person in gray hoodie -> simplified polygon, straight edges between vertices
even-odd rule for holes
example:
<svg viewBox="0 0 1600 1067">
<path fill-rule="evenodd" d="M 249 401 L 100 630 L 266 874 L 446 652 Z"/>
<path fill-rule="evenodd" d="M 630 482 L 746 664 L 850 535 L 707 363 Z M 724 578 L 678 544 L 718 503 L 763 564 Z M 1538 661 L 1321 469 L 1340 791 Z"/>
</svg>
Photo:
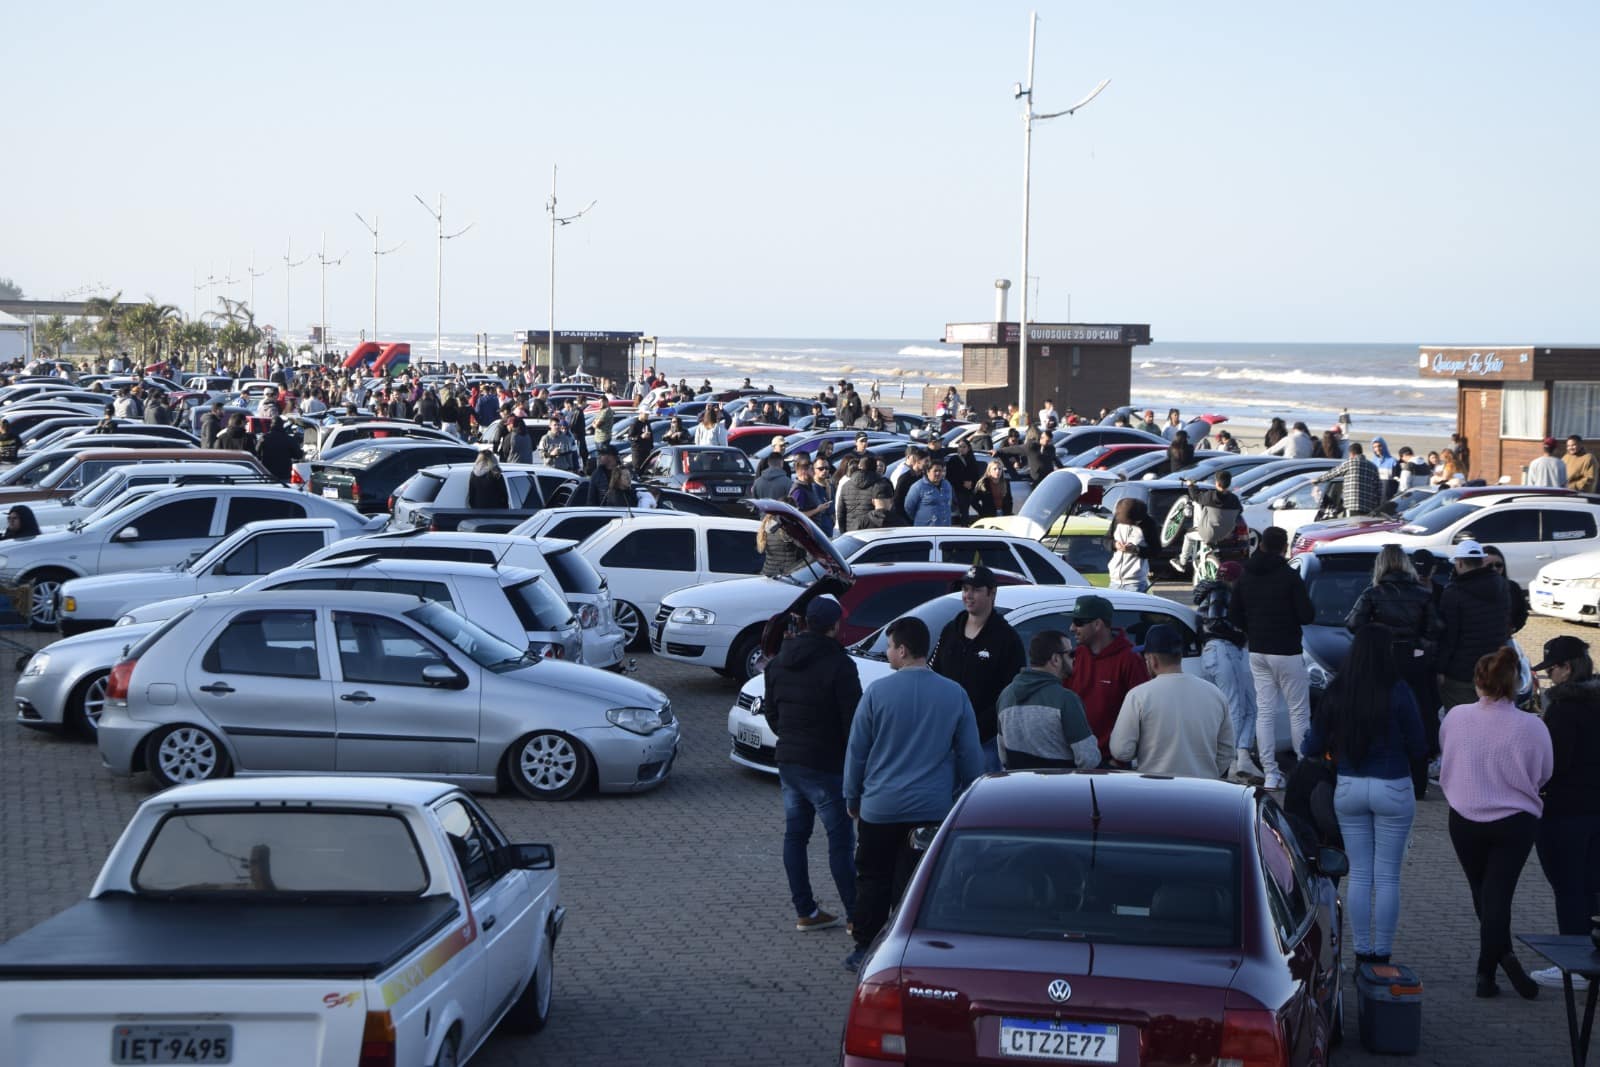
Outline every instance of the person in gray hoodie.
<svg viewBox="0 0 1600 1067">
<path fill-rule="evenodd" d="M 1090 729 L 1081 699 L 1062 683 L 1072 672 L 1074 649 L 1071 639 L 1061 631 L 1045 630 L 1033 635 L 1028 648 L 1028 666 L 1019 672 L 997 699 L 1001 765 L 1008 771 L 1039 768 L 1092 769 L 1101 763 L 1098 742 Z"/>
<path fill-rule="evenodd" d="M 792 479 L 785 468 L 783 458 L 780 453 L 775 452 L 768 455 L 763 463 L 763 468 L 753 481 L 750 491 L 750 497 L 757 499 L 783 500 L 789 493 L 792 483 Z"/>
</svg>

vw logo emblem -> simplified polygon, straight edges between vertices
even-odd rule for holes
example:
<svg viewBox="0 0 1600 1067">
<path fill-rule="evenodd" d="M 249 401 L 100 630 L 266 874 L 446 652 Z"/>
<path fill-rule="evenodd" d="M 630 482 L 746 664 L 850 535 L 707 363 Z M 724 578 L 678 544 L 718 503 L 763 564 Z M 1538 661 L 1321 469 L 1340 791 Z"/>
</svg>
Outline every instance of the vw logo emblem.
<svg viewBox="0 0 1600 1067">
<path fill-rule="evenodd" d="M 1056 979 L 1049 983 L 1046 991 L 1053 1002 L 1062 1003 L 1070 999 L 1072 992 L 1072 986 L 1064 979 Z"/>
</svg>

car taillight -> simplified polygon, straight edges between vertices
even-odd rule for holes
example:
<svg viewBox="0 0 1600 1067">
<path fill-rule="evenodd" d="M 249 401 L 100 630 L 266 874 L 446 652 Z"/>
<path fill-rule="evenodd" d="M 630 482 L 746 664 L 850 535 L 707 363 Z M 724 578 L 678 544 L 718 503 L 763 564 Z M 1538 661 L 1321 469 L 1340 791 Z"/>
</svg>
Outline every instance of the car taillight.
<svg viewBox="0 0 1600 1067">
<path fill-rule="evenodd" d="M 396 1037 L 391 1015 L 387 1012 L 367 1012 L 359 1058 L 359 1067 L 396 1067 Z"/>
<path fill-rule="evenodd" d="M 1283 1067 L 1288 1061 L 1282 1031 L 1275 1013 L 1264 1010 L 1244 1010 L 1226 1009 L 1224 1013 L 1222 1034 L 1217 1067 Z"/>
<path fill-rule="evenodd" d="M 704 491 L 706 487 L 704 483 L 697 479 L 687 479 L 684 484 L 684 490 L 690 492 Z"/>
<path fill-rule="evenodd" d="M 107 700 L 126 701 L 128 695 L 131 676 L 137 664 L 137 660 L 129 659 L 118 663 L 112 669 L 109 675 L 107 685 Z"/>
<path fill-rule="evenodd" d="M 352 481 L 351 486 L 351 490 L 352 498 L 359 500 L 361 497 L 361 492 L 359 484 L 357 481 Z"/>
<path fill-rule="evenodd" d="M 304 486 L 305 480 L 301 474 L 298 467 L 292 467 L 291 471 L 290 482 L 291 485 Z"/>
<path fill-rule="evenodd" d="M 543 659 L 564 659 L 564 647 L 555 641 L 534 646 L 534 651 Z"/>
<path fill-rule="evenodd" d="M 576 615 L 581 628 L 593 628 L 599 625 L 600 613 L 595 604 L 585 603 L 578 606 Z"/>
<path fill-rule="evenodd" d="M 900 972 L 896 970 L 876 974 L 859 985 L 852 1000 L 845 1033 L 845 1051 L 847 1055 L 883 1060 L 903 1061 L 906 1057 Z"/>
<path fill-rule="evenodd" d="M 391 513 L 394 509 L 395 505 L 395 497 L 391 494 L 387 499 L 387 508 Z"/>
</svg>

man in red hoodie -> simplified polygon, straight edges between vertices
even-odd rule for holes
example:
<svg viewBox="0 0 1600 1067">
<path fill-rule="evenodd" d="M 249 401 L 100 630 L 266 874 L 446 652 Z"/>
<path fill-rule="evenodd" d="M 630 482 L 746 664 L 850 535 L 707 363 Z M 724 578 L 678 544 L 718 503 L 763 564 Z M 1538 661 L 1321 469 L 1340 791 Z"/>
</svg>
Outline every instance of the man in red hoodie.
<svg viewBox="0 0 1600 1067">
<path fill-rule="evenodd" d="M 1149 680 L 1149 674 L 1142 657 L 1124 635 L 1112 628 L 1113 606 L 1105 597 L 1085 595 L 1076 601 L 1071 628 L 1077 643 L 1072 674 L 1066 684 L 1082 701 L 1090 727 L 1099 743 L 1103 758 L 1107 755 L 1109 737 L 1125 697 L 1129 690 Z"/>
</svg>

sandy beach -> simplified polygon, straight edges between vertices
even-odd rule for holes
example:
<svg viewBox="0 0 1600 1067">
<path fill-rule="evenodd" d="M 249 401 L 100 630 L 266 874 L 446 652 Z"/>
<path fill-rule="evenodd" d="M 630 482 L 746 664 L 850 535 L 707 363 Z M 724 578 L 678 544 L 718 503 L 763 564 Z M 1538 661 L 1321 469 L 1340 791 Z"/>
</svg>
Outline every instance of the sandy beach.
<svg viewBox="0 0 1600 1067">
<path fill-rule="evenodd" d="M 1410 446 L 1418 455 L 1450 446 L 1449 435 L 1423 433 L 1401 434 L 1386 432 L 1381 434 L 1387 443 L 1391 453 L 1397 453 L 1402 446 Z M 1268 424 L 1264 422 L 1243 421 L 1235 422 L 1231 420 L 1222 427 L 1233 433 L 1246 453 L 1258 453 L 1264 450 L 1263 440 Z M 1351 428 L 1350 438 L 1367 447 L 1375 434 L 1363 432 L 1358 420 Z M 1317 435 L 1328 427 L 1309 424 Z"/>
</svg>

